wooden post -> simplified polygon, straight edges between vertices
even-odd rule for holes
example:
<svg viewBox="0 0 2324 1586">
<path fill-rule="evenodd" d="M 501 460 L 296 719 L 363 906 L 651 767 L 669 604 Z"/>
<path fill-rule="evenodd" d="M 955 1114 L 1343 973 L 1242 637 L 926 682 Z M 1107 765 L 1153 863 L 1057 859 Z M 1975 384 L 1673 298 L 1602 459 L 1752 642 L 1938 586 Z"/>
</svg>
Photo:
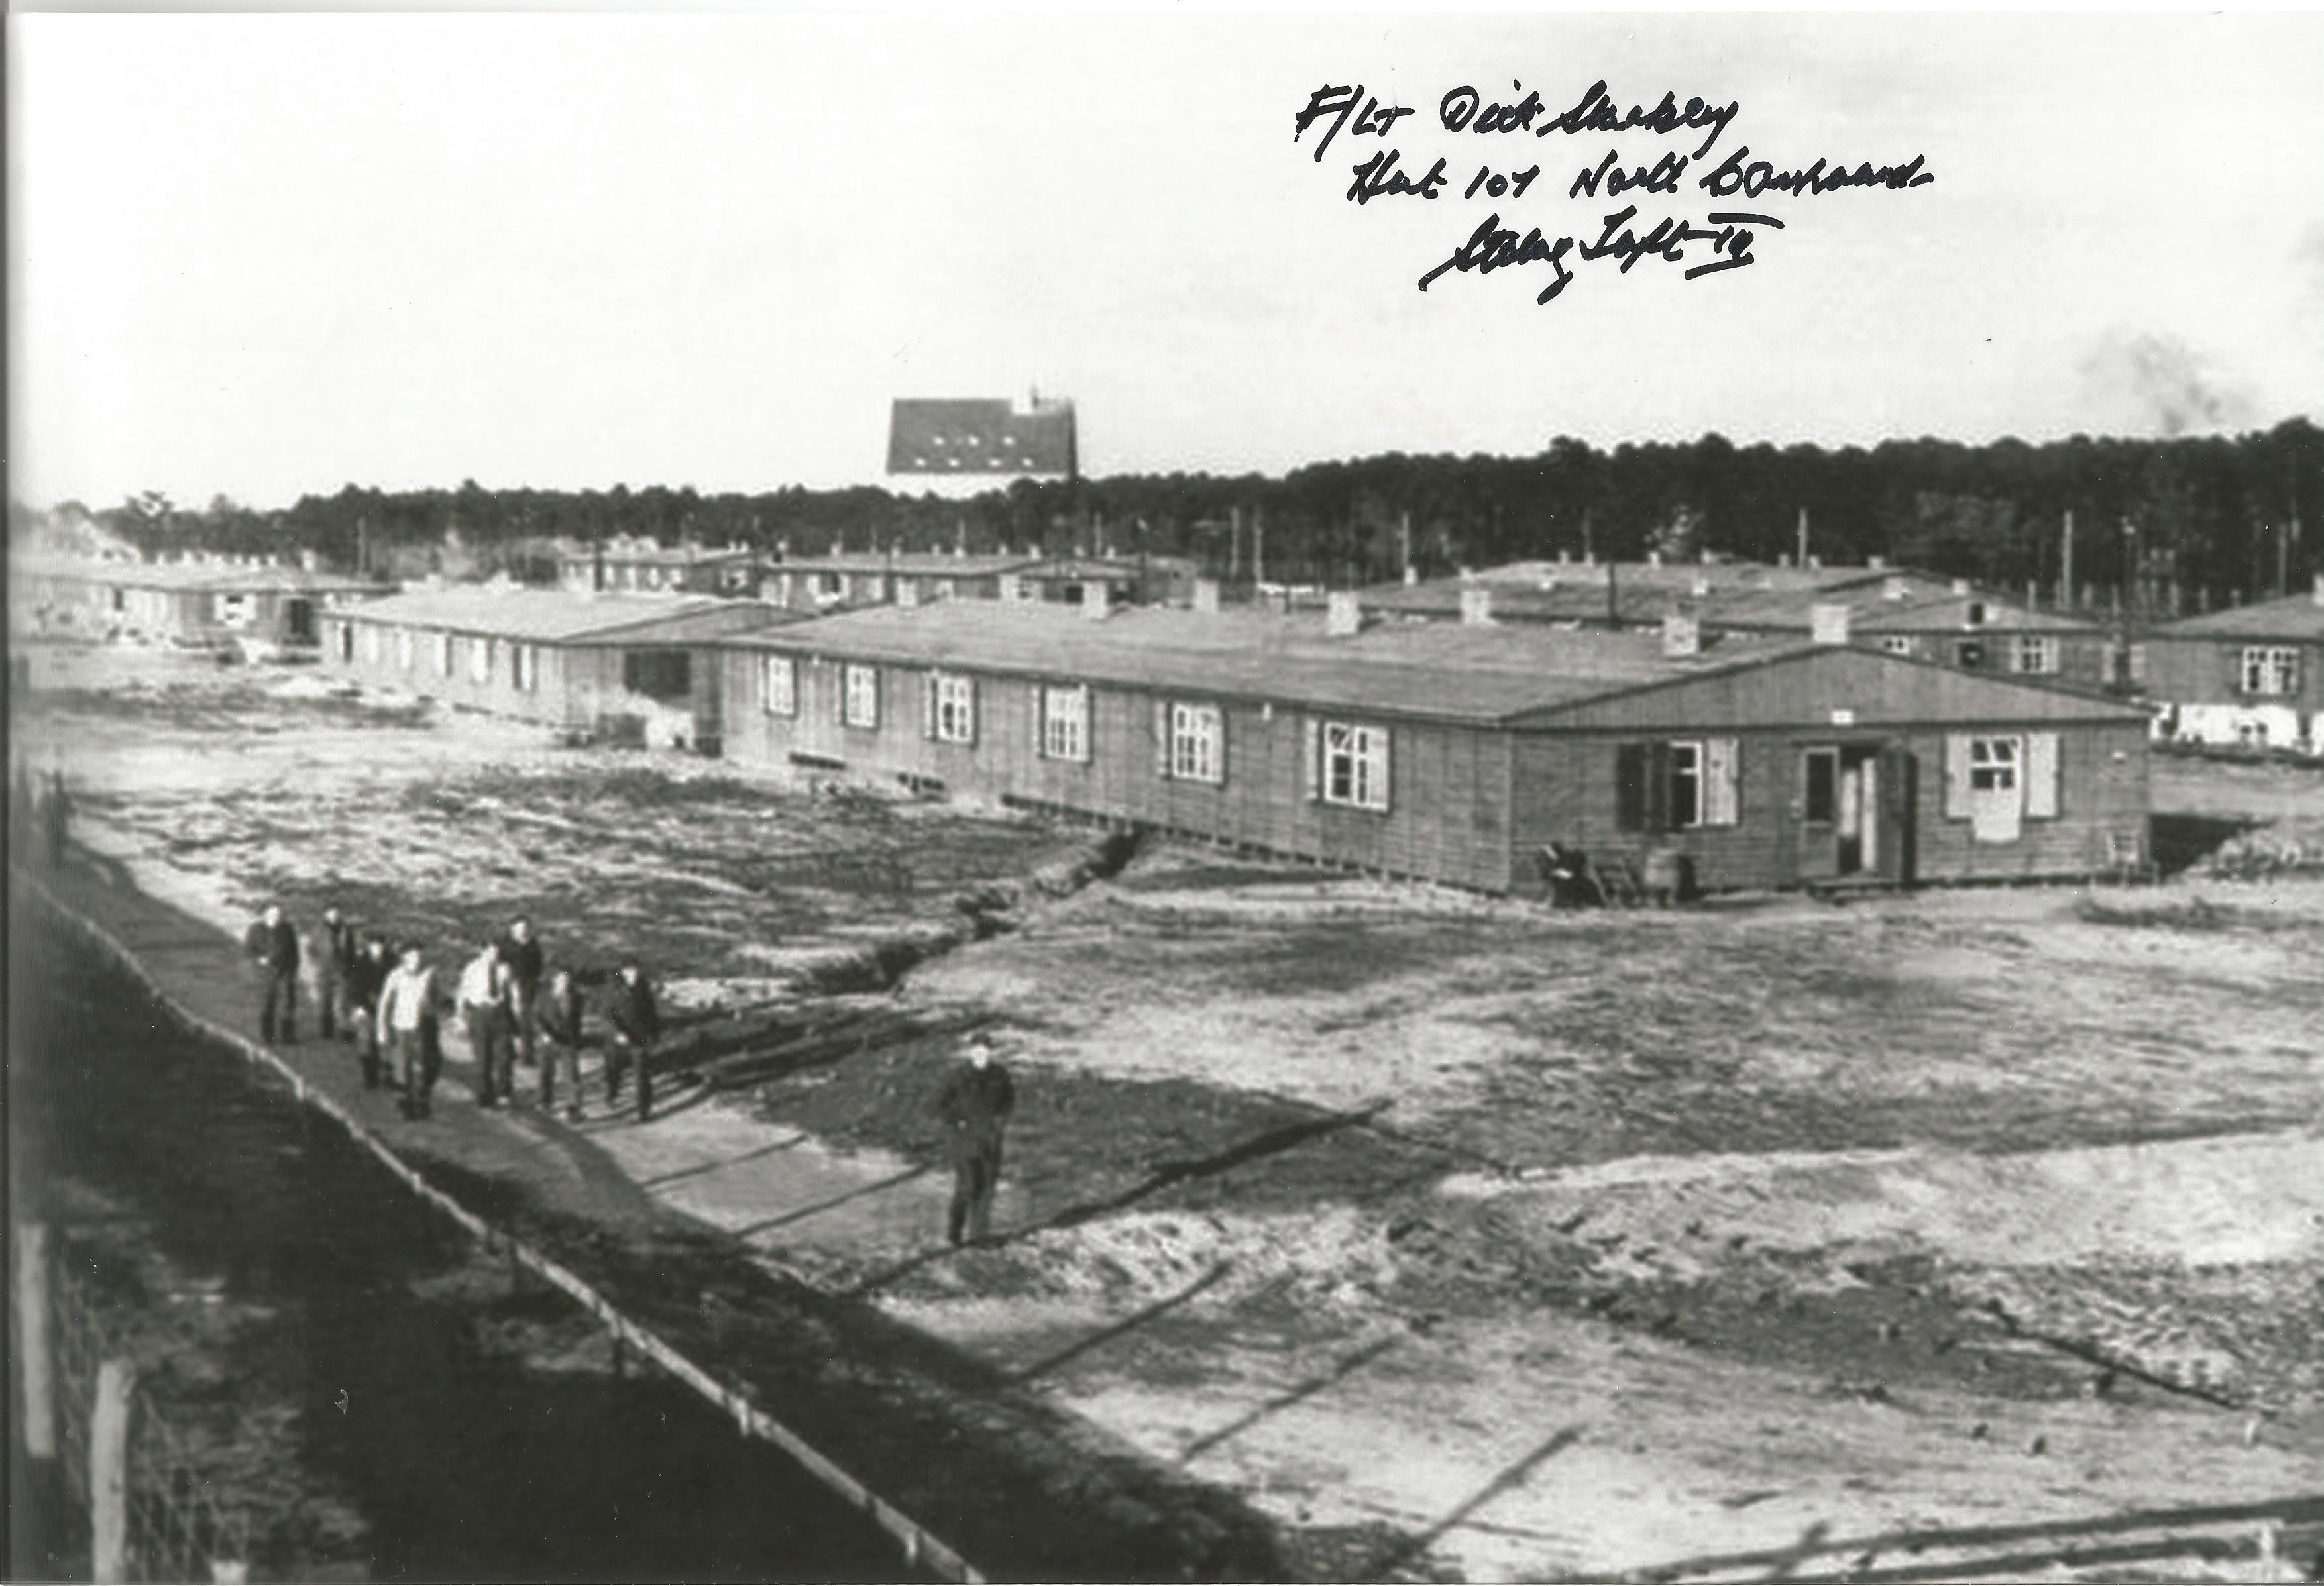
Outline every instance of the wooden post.
<svg viewBox="0 0 2324 1586">
<path fill-rule="evenodd" d="M 109 1359 L 100 1365 L 92 1412 L 89 1445 L 92 1554 L 92 1580 L 100 1583 L 124 1581 L 130 1578 L 127 1476 L 130 1422 L 136 1374 L 134 1363 L 124 1359 Z"/>
<path fill-rule="evenodd" d="M 19 1223 L 14 1237 L 16 1261 L 14 1289 L 18 1345 L 23 1359 L 18 1388 L 23 1396 L 24 1443 L 29 1457 L 44 1460 L 56 1457 L 55 1384 L 52 1351 L 53 1320 L 51 1305 L 48 1230 L 43 1222 Z"/>
</svg>

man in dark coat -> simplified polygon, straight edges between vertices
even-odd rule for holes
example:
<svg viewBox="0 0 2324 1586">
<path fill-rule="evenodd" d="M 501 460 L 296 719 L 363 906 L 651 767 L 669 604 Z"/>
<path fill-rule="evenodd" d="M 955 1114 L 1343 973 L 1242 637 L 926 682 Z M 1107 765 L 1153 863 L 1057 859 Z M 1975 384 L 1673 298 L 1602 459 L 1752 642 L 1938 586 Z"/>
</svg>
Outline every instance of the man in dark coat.
<svg viewBox="0 0 2324 1586">
<path fill-rule="evenodd" d="M 377 1090 L 381 1083 L 383 1047 L 378 1024 L 379 999 L 394 964 L 385 941 L 375 934 L 366 936 L 363 947 L 348 966 L 343 987 L 347 1024 L 357 1047 L 365 1089 Z"/>
<path fill-rule="evenodd" d="M 980 1034 L 970 1040 L 966 1061 L 955 1067 L 938 1094 L 937 1111 L 945 1126 L 955 1181 L 947 1220 L 947 1239 L 955 1248 L 962 1243 L 964 1223 L 970 1239 L 981 1242 L 989 1237 L 991 1208 L 1001 1166 L 1003 1130 L 1015 1103 L 1013 1084 L 1007 1069 L 994 1059 L 991 1043 Z"/>
<path fill-rule="evenodd" d="M 353 925 L 343 917 L 336 904 L 324 908 L 318 948 L 318 1018 L 321 1036 L 326 1041 L 337 1038 L 343 1026 L 352 1036 L 355 1021 L 347 994 L 349 982 L 358 953 L 358 934 Z"/>
<path fill-rule="evenodd" d="M 501 945 L 501 956 L 509 972 L 517 1061 L 528 1066 L 536 1063 L 540 1013 L 537 1006 L 544 971 L 543 952 L 528 918 L 521 917 L 513 921 Z"/>
<path fill-rule="evenodd" d="M 638 1115 L 641 1122 L 650 1117 L 651 1100 L 650 1051 L 660 1032 L 660 1019 L 652 990 L 634 958 L 622 964 L 618 976 L 606 991 L 606 1015 L 612 1029 L 605 1070 L 609 1106 L 618 1107 L 624 1076 L 631 1066 L 636 1067 L 638 1082 Z"/>
<path fill-rule="evenodd" d="M 278 1028 L 282 1044 L 296 1044 L 295 1010 L 300 950 L 297 934 L 278 903 L 271 903 L 245 935 L 245 948 L 259 968 L 264 988 L 260 1020 L 262 1037 L 270 1046 L 277 1043 Z"/>
<path fill-rule="evenodd" d="M 544 1113 L 555 1107 L 557 1069 L 564 1068 L 568 1090 L 566 1117 L 576 1122 L 583 1117 L 579 1062 L 584 1015 L 584 999 L 572 972 L 561 965 L 549 974 L 537 1013 L 537 1027 L 551 1046 L 540 1063 L 540 1100 Z"/>
</svg>

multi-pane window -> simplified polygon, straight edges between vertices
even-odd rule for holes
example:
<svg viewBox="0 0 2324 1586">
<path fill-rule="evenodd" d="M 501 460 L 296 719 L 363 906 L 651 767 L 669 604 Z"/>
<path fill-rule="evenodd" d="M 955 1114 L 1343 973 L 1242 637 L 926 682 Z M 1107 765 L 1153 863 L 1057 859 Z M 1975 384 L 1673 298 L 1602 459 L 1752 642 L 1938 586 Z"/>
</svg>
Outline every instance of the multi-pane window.
<svg viewBox="0 0 2324 1586">
<path fill-rule="evenodd" d="M 217 619 L 225 625 L 237 627 L 247 626 L 250 620 L 249 596 L 242 594 L 219 594 L 213 598 Z"/>
<path fill-rule="evenodd" d="M 1089 690 L 1084 687 L 1046 687 L 1041 689 L 1041 717 L 1040 752 L 1044 758 L 1084 761 L 1090 758 L 1088 728 Z"/>
<path fill-rule="evenodd" d="M 1326 802 L 1372 809 L 1387 809 L 1388 802 L 1388 735 L 1384 728 L 1351 724 L 1325 723 L 1323 732 L 1323 797 Z"/>
<path fill-rule="evenodd" d="M 1220 749 L 1223 731 L 1221 709 L 1210 705 L 1172 704 L 1168 713 L 1168 774 L 1175 779 L 1216 783 L 1222 781 L 1222 759 Z"/>
<path fill-rule="evenodd" d="M 2243 649 L 2241 656 L 2241 688 L 2246 694 L 2274 696 L 2292 695 L 2298 691 L 2298 650 L 2286 646 L 2253 646 Z"/>
<path fill-rule="evenodd" d="M 492 675 L 493 641 L 488 637 L 476 636 L 470 639 L 470 669 L 472 679 L 478 684 L 489 683 Z"/>
<path fill-rule="evenodd" d="M 2021 674 L 2054 674 L 2058 669 L 2058 646 L 2055 638 L 2045 635 L 2020 635 L 2015 639 L 2013 654 L 2013 669 Z"/>
<path fill-rule="evenodd" d="M 878 669 L 872 666 L 850 663 L 844 666 L 843 675 L 843 722 L 846 726 L 872 729 L 879 725 Z"/>
<path fill-rule="evenodd" d="M 943 742 L 967 743 L 974 742 L 974 681 L 968 677 L 937 674 L 933 680 L 932 720 L 933 736 Z"/>
<path fill-rule="evenodd" d="M 767 655 L 762 658 L 762 699 L 764 711 L 769 715 L 792 716 L 797 715 L 796 664 L 793 657 L 783 655 Z"/>
<path fill-rule="evenodd" d="M 2021 739 L 2011 737 L 1972 737 L 1969 742 L 1969 784 L 1972 791 L 2004 792 L 2013 790 L 2018 786 Z"/>
</svg>

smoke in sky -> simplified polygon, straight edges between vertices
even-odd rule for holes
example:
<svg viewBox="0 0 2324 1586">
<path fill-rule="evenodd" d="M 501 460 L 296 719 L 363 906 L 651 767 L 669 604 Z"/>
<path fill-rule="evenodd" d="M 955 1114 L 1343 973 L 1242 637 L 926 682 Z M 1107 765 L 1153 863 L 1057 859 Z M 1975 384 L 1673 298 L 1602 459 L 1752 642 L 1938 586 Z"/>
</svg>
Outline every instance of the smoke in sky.
<svg viewBox="0 0 2324 1586">
<path fill-rule="evenodd" d="M 2108 414 L 2164 437 L 2222 429 L 2248 419 L 2252 406 L 2245 394 L 2211 378 L 2201 355 L 2177 337 L 2152 332 L 2133 334 L 2116 330 L 2105 337 L 2081 364 L 2082 379 Z"/>
</svg>

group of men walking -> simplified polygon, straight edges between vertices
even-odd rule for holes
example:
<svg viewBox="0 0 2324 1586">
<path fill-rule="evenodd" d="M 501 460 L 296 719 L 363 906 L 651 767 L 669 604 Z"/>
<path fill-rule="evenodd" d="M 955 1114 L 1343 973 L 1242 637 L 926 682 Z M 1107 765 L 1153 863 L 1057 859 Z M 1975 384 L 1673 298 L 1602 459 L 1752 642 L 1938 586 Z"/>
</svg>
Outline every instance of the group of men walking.
<svg viewBox="0 0 2324 1586">
<path fill-rule="evenodd" d="M 517 1066 L 538 1066 L 540 1107 L 554 1110 L 562 1072 L 567 1119 L 583 1117 L 579 1055 L 584 1044 L 586 972 L 549 964 L 529 919 L 518 917 L 501 938 L 482 945 L 460 968 L 450 1005 L 477 1066 L 476 1102 L 487 1109 L 513 1103 Z M 395 1085 L 406 1118 L 428 1119 L 443 1060 L 440 1040 L 444 1000 L 420 944 L 408 942 L 394 951 L 378 933 L 361 933 L 332 906 L 325 909 L 316 940 L 317 1024 L 322 1039 L 354 1042 L 366 1090 Z M 984 1036 L 977 1035 L 937 1093 L 935 1103 L 955 1179 L 945 1227 L 951 1244 L 986 1240 L 1001 1165 L 1003 1132 L 1016 1101 L 1013 1081 Z M 655 993 L 635 959 L 625 959 L 604 990 L 599 1004 L 607 1028 L 604 1072 L 606 1102 L 616 1109 L 633 1074 L 638 1118 L 649 1119 L 652 1103 L 652 1050 L 662 1030 Z M 269 1045 L 296 1045 L 301 937 L 279 904 L 270 904 L 247 932 L 244 945 L 263 980 L 260 1032 Z"/>
<path fill-rule="evenodd" d="M 580 1065 L 587 1008 L 582 985 L 600 977 L 548 963 L 529 919 L 519 917 L 501 938 L 483 945 L 461 967 L 449 1005 L 478 1068 L 476 1102 L 490 1109 L 514 1103 L 517 1066 L 538 1067 L 540 1107 L 554 1110 L 562 1071 L 567 1119 L 583 1117 Z M 441 1041 L 446 1003 L 433 967 L 418 942 L 394 949 L 378 933 L 362 933 L 334 906 L 326 908 L 315 941 L 316 1023 L 321 1038 L 354 1043 L 366 1089 L 394 1086 L 406 1118 L 428 1119 L 443 1060 Z M 652 985 L 635 959 L 626 959 L 606 987 L 600 1002 L 605 1022 L 604 1074 L 607 1103 L 615 1108 L 633 1071 L 639 1119 L 650 1118 L 652 1101 L 652 1051 L 662 1029 Z M 269 904 L 244 942 L 261 978 L 260 1030 L 268 1045 L 297 1044 L 297 1010 L 302 953 L 300 936 L 278 904 Z"/>
</svg>

